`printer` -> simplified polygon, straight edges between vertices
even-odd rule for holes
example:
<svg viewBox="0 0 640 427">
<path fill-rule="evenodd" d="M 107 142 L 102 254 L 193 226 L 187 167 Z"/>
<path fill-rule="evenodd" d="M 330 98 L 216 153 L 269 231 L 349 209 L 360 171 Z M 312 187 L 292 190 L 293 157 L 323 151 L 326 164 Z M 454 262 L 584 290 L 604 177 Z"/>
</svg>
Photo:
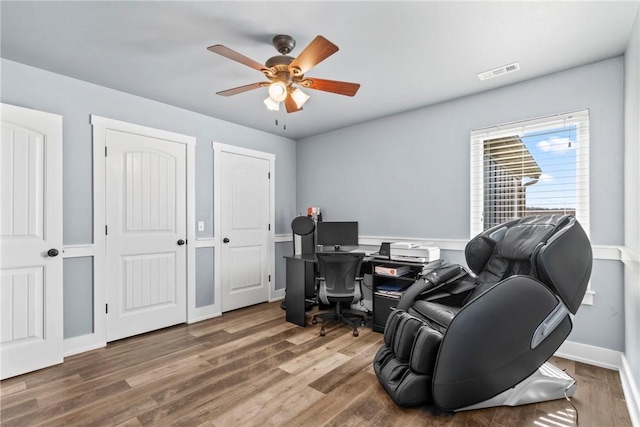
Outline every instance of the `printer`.
<svg viewBox="0 0 640 427">
<path fill-rule="evenodd" d="M 422 263 L 427 263 L 440 259 L 440 249 L 434 243 L 397 242 L 395 243 L 391 243 L 390 248 L 390 260 Z"/>
</svg>

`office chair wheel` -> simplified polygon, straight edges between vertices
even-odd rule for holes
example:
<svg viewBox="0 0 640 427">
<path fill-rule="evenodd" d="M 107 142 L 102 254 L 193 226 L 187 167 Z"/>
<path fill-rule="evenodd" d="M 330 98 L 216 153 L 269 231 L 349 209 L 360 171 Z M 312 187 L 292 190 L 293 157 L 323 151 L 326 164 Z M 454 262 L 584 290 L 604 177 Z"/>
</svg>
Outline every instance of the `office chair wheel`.
<svg viewBox="0 0 640 427">
<path fill-rule="evenodd" d="M 357 329 L 354 329 L 353 331 L 353 335 L 354 337 L 358 337 L 359 335 L 359 333 Z"/>
<path fill-rule="evenodd" d="M 361 319 L 360 324 L 363 328 L 366 324 L 367 323 L 363 320 L 362 321 Z"/>
<path fill-rule="evenodd" d="M 317 320 L 314 316 L 314 318 L 312 318 L 312 324 L 315 325 L 319 322 Z"/>
<path fill-rule="evenodd" d="M 325 336 L 326 334 L 325 330 L 323 327 L 320 331 L 320 336 Z"/>
</svg>

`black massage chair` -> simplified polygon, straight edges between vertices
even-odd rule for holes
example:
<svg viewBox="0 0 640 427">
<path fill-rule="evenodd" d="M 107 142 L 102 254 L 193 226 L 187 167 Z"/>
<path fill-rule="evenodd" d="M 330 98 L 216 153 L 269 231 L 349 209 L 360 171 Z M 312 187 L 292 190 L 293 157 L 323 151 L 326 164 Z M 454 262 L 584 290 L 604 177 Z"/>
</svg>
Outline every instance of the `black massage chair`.
<svg viewBox="0 0 640 427">
<path fill-rule="evenodd" d="M 435 405 L 441 411 L 457 411 L 504 405 L 512 406 L 572 396 L 575 390 L 575 381 L 563 371 L 547 362 L 567 337 L 572 329 L 571 315 L 577 312 L 587 288 L 592 266 L 592 250 L 585 232 L 572 215 L 530 216 L 513 220 L 486 230 L 466 244 L 465 254 L 470 273 L 458 265 L 447 265 L 427 274 L 409 287 L 388 319 L 384 331 L 384 343 L 374 357 L 374 369 L 379 382 L 399 406 Z"/>
</svg>

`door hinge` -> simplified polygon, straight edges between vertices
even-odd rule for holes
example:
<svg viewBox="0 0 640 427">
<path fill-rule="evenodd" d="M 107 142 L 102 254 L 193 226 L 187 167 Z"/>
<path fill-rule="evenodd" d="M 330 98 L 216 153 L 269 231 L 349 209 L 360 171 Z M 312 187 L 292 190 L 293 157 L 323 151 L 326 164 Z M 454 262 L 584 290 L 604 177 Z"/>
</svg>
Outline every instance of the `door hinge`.
<svg viewBox="0 0 640 427">
<path fill-rule="evenodd" d="M 268 179 L 272 178 L 271 177 L 271 173 L 269 171 L 268 173 Z"/>
<path fill-rule="evenodd" d="M 107 146 L 105 146 L 105 157 L 107 157 Z"/>
<path fill-rule="evenodd" d="M 108 304 L 105 304 L 105 313 L 108 314 Z"/>
<path fill-rule="evenodd" d="M 268 281 L 271 282 L 271 275 L 268 275 Z"/>
<path fill-rule="evenodd" d="M 270 232 L 271 229 L 270 224 L 268 224 L 268 229 Z"/>
<path fill-rule="evenodd" d="M 105 225 L 105 235 L 108 235 L 108 227 L 109 226 Z"/>
</svg>

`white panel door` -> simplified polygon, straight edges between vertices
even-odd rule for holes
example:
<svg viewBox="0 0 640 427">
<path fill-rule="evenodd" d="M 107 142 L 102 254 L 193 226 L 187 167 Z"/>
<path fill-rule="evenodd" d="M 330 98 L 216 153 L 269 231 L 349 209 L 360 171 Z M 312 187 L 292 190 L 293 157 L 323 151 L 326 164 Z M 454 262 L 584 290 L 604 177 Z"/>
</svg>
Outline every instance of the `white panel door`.
<svg viewBox="0 0 640 427">
<path fill-rule="evenodd" d="M 269 160 L 226 152 L 221 152 L 221 235 L 222 239 L 221 254 L 221 270 L 222 308 L 223 312 L 267 301 L 269 297 L 269 271 L 268 267 L 269 247 L 269 203 L 270 199 L 269 188 Z"/>
<path fill-rule="evenodd" d="M 108 303 L 107 326 L 107 342 L 181 323 L 186 322 L 186 287 L 187 279 L 186 258 L 186 145 L 121 131 L 106 130 L 106 144 L 108 152 L 106 163 L 106 206 L 107 297 Z"/>
<path fill-rule="evenodd" d="M 0 104 L 1 126 L 0 159 L 0 351 L 0 377 L 3 379 L 63 362 L 62 217 L 62 116 Z"/>
</svg>

